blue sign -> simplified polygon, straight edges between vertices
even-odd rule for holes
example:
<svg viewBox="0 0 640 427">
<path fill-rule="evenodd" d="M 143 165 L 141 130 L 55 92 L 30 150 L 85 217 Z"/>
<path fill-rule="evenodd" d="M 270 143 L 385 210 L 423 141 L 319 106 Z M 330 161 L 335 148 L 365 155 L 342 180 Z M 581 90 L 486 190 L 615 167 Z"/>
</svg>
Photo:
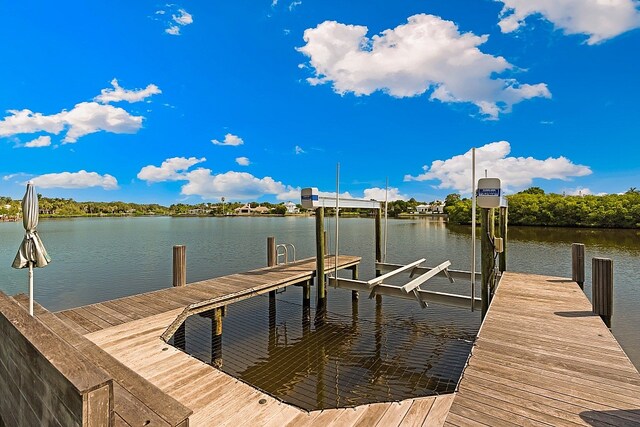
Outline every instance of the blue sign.
<svg viewBox="0 0 640 427">
<path fill-rule="evenodd" d="M 308 195 L 301 195 L 301 200 L 305 200 L 318 201 L 319 199 L 317 194 L 310 194 Z"/>
<path fill-rule="evenodd" d="M 482 189 L 478 189 L 477 192 L 477 196 L 480 197 L 499 197 L 500 195 L 500 189 L 498 188 L 484 188 Z"/>
</svg>

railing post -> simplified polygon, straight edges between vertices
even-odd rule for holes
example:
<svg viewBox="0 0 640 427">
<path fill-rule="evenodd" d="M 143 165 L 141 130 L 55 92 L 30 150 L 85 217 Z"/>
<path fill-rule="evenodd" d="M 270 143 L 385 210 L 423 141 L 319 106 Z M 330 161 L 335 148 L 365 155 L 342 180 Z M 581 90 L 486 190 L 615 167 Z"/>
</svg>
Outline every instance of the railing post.
<svg viewBox="0 0 640 427">
<path fill-rule="evenodd" d="M 599 315 L 607 326 L 611 328 L 611 318 L 613 314 L 613 263 L 611 259 L 603 258 L 592 258 L 592 302 L 593 312 Z"/>
<path fill-rule="evenodd" d="M 173 248 L 173 286 L 175 287 L 186 286 L 186 245 L 174 245 Z"/>
<path fill-rule="evenodd" d="M 571 248 L 572 252 L 572 280 L 578 284 L 582 290 L 584 289 L 585 273 L 585 248 L 584 244 L 577 243 L 573 243 Z"/>
</svg>

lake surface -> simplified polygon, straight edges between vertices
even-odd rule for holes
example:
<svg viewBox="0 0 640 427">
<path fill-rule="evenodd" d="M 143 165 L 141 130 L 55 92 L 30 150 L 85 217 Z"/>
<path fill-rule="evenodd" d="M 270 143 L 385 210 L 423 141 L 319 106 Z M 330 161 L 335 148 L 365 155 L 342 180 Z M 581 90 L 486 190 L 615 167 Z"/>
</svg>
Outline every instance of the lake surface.
<svg viewBox="0 0 640 427">
<path fill-rule="evenodd" d="M 315 219 L 303 217 L 273 217 L 179 218 L 159 217 L 127 218 L 83 218 L 40 221 L 39 232 L 53 260 L 48 267 L 35 270 L 35 298 L 49 310 L 59 310 L 171 286 L 171 247 L 176 244 L 187 244 L 187 278 L 189 282 L 261 267 L 266 264 L 266 237 L 275 236 L 278 242 L 295 244 L 298 259 L 315 255 Z M 571 242 L 586 244 L 586 274 L 585 293 L 590 297 L 591 291 L 591 257 L 610 257 L 614 263 L 615 294 L 613 324 L 613 333 L 636 366 L 640 365 L 640 232 L 636 230 L 601 230 L 533 227 L 509 227 L 507 270 L 571 277 Z M 470 228 L 428 219 L 390 220 L 386 261 L 397 263 L 410 262 L 423 257 L 431 267 L 449 259 L 455 269 L 470 270 Z M 363 256 L 359 277 L 365 280 L 374 276 L 374 227 L 372 218 L 346 218 L 340 221 L 340 253 Z M 22 223 L 0 223 L 0 290 L 9 294 L 27 292 L 27 272 L 10 268 L 23 234 Z M 427 287 L 468 295 L 469 284 L 438 282 Z M 443 316 L 472 318 L 464 324 L 479 322 L 479 314 L 457 314 L 455 309 L 437 308 Z M 326 223 L 330 246 L 333 247 L 334 221 L 329 218 Z M 402 319 L 402 305 L 390 318 Z M 392 310 L 392 304 L 387 298 L 384 306 Z M 363 313 L 373 313 L 372 309 L 364 308 Z"/>
</svg>

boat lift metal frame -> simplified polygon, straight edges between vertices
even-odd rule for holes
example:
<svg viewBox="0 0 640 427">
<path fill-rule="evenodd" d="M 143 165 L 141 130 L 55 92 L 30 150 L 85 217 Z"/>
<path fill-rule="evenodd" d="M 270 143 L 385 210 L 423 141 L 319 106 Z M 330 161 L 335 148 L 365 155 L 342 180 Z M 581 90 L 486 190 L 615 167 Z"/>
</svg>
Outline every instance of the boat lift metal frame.
<svg viewBox="0 0 640 427">
<path fill-rule="evenodd" d="M 446 261 L 433 268 L 420 266 L 425 260 L 424 258 L 405 265 L 381 263 L 376 263 L 376 269 L 389 271 L 368 281 L 332 277 L 328 278 L 330 286 L 357 291 L 365 291 L 370 293 L 369 298 L 373 298 L 376 295 L 384 295 L 408 299 L 416 299 L 423 309 L 427 307 L 429 302 L 468 309 L 471 304 L 475 308 L 481 309 L 481 298 L 474 298 L 472 302 L 471 297 L 447 293 L 423 290 L 420 286 L 435 276 L 442 275 L 448 278 L 450 283 L 454 283 L 454 275 L 460 277 L 469 277 L 469 272 L 449 271 L 450 261 Z M 401 286 L 383 283 L 383 281 L 406 271 L 413 280 Z"/>
</svg>

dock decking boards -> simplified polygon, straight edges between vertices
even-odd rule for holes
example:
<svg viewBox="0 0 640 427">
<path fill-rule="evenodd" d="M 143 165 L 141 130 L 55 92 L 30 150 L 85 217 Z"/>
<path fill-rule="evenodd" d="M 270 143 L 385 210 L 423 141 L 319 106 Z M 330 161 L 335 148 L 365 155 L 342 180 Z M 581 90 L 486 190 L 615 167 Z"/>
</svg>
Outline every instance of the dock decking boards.
<svg viewBox="0 0 640 427">
<path fill-rule="evenodd" d="M 222 297 L 239 300 L 310 279 L 315 275 L 315 258 L 299 262 L 232 275 L 62 311 L 54 314 L 65 324 L 193 412 L 189 420 L 191 426 L 225 425 L 302 426 L 407 426 L 580 425 L 625 426 L 640 425 L 640 376 L 602 320 L 591 312 L 591 305 L 578 285 L 567 279 L 527 274 L 505 273 L 480 331 L 457 392 L 453 394 L 366 405 L 356 407 L 307 412 L 283 403 L 165 343 L 160 336 L 188 305 Z M 338 268 L 348 268 L 359 264 L 360 257 L 340 256 Z M 326 272 L 333 268 L 333 257 L 326 257 Z M 116 416 L 116 426 L 124 421 Z"/>
<path fill-rule="evenodd" d="M 591 304 L 577 284 L 567 279 L 526 274 L 506 273 L 493 300 L 473 349 L 445 424 L 449 426 L 496 425 L 640 425 L 640 376 L 600 317 L 593 314 Z"/>
<path fill-rule="evenodd" d="M 85 334 L 169 311 L 173 309 L 182 308 L 197 302 L 224 296 L 236 294 L 239 299 L 263 293 L 307 280 L 315 277 L 315 258 L 310 258 L 296 262 L 254 270 L 192 283 L 182 287 L 173 287 L 61 311 L 55 314 L 75 330 Z M 341 255 L 338 260 L 338 269 L 348 268 L 358 264 L 361 257 Z M 334 269 L 335 256 L 327 256 L 325 260 L 325 270 Z"/>
</svg>

